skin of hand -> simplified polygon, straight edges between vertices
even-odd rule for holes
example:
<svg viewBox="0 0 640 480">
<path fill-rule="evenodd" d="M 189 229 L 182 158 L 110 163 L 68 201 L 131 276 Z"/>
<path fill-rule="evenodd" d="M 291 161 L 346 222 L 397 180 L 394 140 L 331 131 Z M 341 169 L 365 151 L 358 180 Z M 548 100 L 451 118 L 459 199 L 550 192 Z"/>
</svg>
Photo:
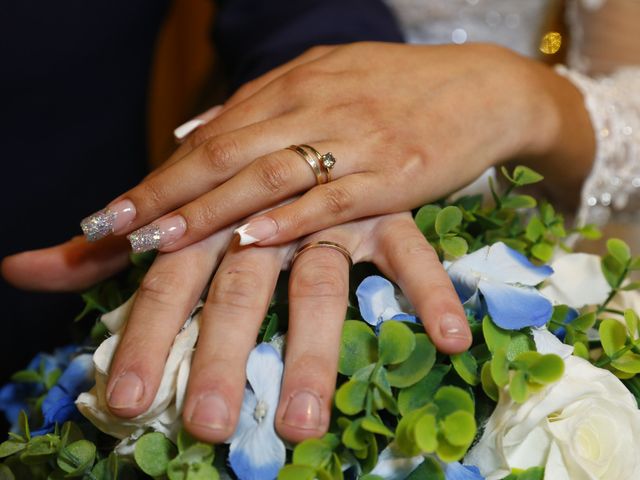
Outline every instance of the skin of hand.
<svg viewBox="0 0 640 480">
<path fill-rule="evenodd" d="M 222 442 L 235 431 L 246 380 L 245 366 L 271 299 L 280 270 L 289 266 L 295 248 L 310 241 L 326 240 L 339 243 L 351 251 L 354 262 L 371 261 L 389 278 L 398 284 L 423 320 L 427 332 L 439 350 L 448 353 L 464 351 L 471 344 L 471 334 L 458 297 L 436 254 L 415 225 L 409 212 L 360 220 L 327 229 L 295 242 L 273 247 L 239 246 L 237 237 L 227 246 L 232 235 L 230 227 L 179 251 L 158 255 L 138 290 L 126 329 L 113 361 L 107 391 L 109 406 L 114 414 L 127 418 L 143 413 L 151 404 L 159 386 L 166 359 L 174 338 L 203 291 L 213 271 L 218 266 L 210 286 L 203 311 L 203 321 L 190 375 L 183 416 L 186 428 L 195 436 L 208 442 Z M 302 253 L 291 266 L 289 290 L 289 326 L 284 375 L 275 427 L 284 439 L 294 442 L 324 434 L 328 428 L 339 354 L 340 337 L 347 306 L 349 266 L 343 255 L 329 248 L 315 248 Z M 27 280 L 51 254 L 32 252 L 3 263 L 3 274 L 10 280 L 19 280 L 23 287 L 43 287 L 39 280 Z M 56 283 L 57 288 L 82 286 L 100 264 L 110 265 L 113 257 L 103 256 L 68 269 L 63 260 L 49 263 L 49 270 L 69 274 L 67 285 Z M 74 240 L 66 246 L 76 257 L 91 258 L 81 250 L 96 249 L 90 243 Z"/>
<path fill-rule="evenodd" d="M 119 213 L 114 234 L 125 234 L 151 223 L 161 232 L 160 251 L 176 251 L 230 224 L 302 192 L 306 192 L 293 203 L 275 209 L 244 226 L 243 231 L 261 246 L 280 244 L 321 229 L 357 218 L 412 209 L 442 196 L 470 182 L 491 165 L 513 159 L 529 164 L 546 176 L 554 194 L 575 200 L 583 179 L 588 172 L 594 152 L 594 134 L 580 93 L 570 82 L 545 65 L 498 46 L 486 44 L 427 46 L 372 43 L 360 43 L 343 46 L 316 48 L 243 87 L 205 124 L 195 130 L 167 163 L 134 188 L 112 201 L 108 208 Z M 282 148 L 292 144 L 310 144 L 322 153 L 332 152 L 337 161 L 333 170 L 333 181 L 319 186 L 309 166 L 295 153 Z"/>
</svg>

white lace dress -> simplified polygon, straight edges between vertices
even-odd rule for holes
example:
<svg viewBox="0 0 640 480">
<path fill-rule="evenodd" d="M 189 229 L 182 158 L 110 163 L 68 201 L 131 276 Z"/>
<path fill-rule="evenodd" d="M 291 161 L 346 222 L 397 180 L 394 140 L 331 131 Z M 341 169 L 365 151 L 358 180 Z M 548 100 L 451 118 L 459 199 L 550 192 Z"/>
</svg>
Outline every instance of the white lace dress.
<svg viewBox="0 0 640 480">
<path fill-rule="evenodd" d="M 640 0 L 567 0 L 565 13 L 571 41 L 566 66 L 556 66 L 558 73 L 567 77 L 583 92 L 597 140 L 597 149 L 591 173 L 583 185 L 581 206 L 577 215 L 578 222 L 608 224 L 608 234 L 623 236 L 634 244 L 636 253 L 640 253 L 640 28 Z M 542 55 L 538 49 L 541 39 L 563 7 L 557 0 L 385 0 L 396 15 L 409 42 L 428 44 L 479 42 L 498 43 L 535 58 Z"/>
</svg>

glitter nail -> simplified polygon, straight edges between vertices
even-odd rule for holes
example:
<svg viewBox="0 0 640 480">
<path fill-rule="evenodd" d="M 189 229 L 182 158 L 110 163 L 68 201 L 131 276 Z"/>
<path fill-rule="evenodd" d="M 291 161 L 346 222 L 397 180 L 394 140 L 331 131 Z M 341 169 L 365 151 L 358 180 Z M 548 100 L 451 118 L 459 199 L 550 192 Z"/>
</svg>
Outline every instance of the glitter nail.
<svg viewBox="0 0 640 480">
<path fill-rule="evenodd" d="M 141 253 L 159 248 L 161 240 L 161 230 L 156 224 L 150 224 L 135 231 L 127 236 L 127 237 L 131 244 L 134 253 Z"/>
<path fill-rule="evenodd" d="M 114 222 L 117 214 L 108 208 L 99 211 L 87 217 L 81 221 L 81 228 L 88 241 L 93 242 L 98 240 L 112 233 Z"/>
</svg>

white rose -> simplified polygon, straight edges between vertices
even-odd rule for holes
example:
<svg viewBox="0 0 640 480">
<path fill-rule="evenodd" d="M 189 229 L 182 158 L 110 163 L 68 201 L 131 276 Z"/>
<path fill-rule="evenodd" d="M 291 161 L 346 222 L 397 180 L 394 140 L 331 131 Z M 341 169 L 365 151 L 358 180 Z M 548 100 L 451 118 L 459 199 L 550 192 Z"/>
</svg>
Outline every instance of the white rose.
<svg viewBox="0 0 640 480">
<path fill-rule="evenodd" d="M 119 454 L 129 454 L 135 441 L 147 430 L 159 431 L 174 441 L 182 425 L 181 418 L 184 396 L 190 368 L 192 354 L 198 335 L 201 309 L 197 307 L 176 337 L 166 362 L 162 380 L 154 401 L 147 411 L 133 418 L 125 419 L 113 416 L 107 405 L 106 394 L 106 386 L 112 358 L 119 343 L 134 300 L 134 296 L 113 312 L 103 315 L 102 319 L 112 335 L 101 344 L 94 354 L 93 360 L 96 368 L 96 384 L 89 392 L 81 394 L 75 402 L 81 413 L 103 432 L 123 440 L 117 449 Z"/>
<path fill-rule="evenodd" d="M 465 462 L 479 467 L 488 480 L 502 479 L 514 468 L 524 469 L 536 466 L 545 466 L 545 480 L 581 480 L 585 479 L 628 480 L 640 478 L 640 458 L 637 454 L 637 447 L 640 443 L 640 411 L 633 396 L 615 376 L 608 371 L 594 366 L 585 360 L 571 356 L 565 360 L 565 372 L 561 380 L 529 398 L 524 404 L 514 403 L 506 393 L 502 393 L 496 408 L 486 425 L 482 437 L 465 458 Z"/>
</svg>

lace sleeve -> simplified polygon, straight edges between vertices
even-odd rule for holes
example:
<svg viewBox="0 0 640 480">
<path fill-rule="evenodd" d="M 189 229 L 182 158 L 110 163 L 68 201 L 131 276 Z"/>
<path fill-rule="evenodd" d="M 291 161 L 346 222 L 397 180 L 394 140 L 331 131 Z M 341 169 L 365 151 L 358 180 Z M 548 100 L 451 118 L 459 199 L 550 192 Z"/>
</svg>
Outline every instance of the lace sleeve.
<svg viewBox="0 0 640 480">
<path fill-rule="evenodd" d="M 556 71 L 573 82 L 583 95 L 596 137 L 596 153 L 591 171 L 584 183 L 581 196 L 581 204 L 577 217 L 578 223 L 596 223 L 604 226 L 614 215 L 618 221 L 632 220 L 640 223 L 640 44 L 637 40 L 637 26 L 640 22 L 640 2 L 636 0 L 567 0 L 567 18 L 572 40 L 568 58 L 568 67 L 557 66 Z"/>
<path fill-rule="evenodd" d="M 557 66 L 556 71 L 566 77 L 576 85 L 585 97 L 585 102 L 596 135 L 597 147 L 592 169 L 583 186 L 581 197 L 581 205 L 577 218 L 580 224 L 589 223 L 606 224 L 613 212 L 618 215 L 633 216 L 635 220 L 640 220 L 640 67 L 623 68 L 611 75 L 595 79 L 563 66 Z"/>
</svg>

